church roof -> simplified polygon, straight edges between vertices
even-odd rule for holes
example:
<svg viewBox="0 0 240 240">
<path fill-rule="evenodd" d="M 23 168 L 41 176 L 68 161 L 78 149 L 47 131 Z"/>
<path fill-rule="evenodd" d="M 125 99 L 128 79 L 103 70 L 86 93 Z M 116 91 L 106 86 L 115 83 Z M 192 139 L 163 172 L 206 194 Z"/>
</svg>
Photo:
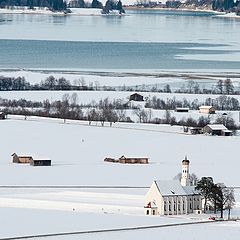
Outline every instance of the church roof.
<svg viewBox="0 0 240 240">
<path fill-rule="evenodd" d="M 184 188 L 178 180 L 158 180 L 154 182 L 156 184 L 158 189 L 162 196 L 182 196 L 198 194 L 198 193 L 199 192 L 195 191 L 195 186 L 184 186 Z"/>
<path fill-rule="evenodd" d="M 162 196 L 166 196 L 173 195 L 171 196 L 178 195 L 186 195 L 186 193 L 183 188 L 179 181 L 177 180 L 159 180 L 155 181 L 156 185 L 157 185 L 158 189 Z"/>
</svg>

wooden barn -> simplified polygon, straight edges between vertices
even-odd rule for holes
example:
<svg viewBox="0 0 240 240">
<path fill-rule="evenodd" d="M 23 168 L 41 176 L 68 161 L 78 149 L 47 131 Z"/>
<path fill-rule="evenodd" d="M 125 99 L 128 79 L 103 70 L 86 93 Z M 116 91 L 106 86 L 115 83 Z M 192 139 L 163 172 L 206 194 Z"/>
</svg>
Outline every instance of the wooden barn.
<svg viewBox="0 0 240 240">
<path fill-rule="evenodd" d="M 14 153 L 10 156 L 12 156 L 12 162 L 14 163 L 27 164 L 31 163 L 31 162 L 33 159 L 33 157 L 29 155 L 19 155 L 19 156 L 15 153 Z"/>
<path fill-rule="evenodd" d="M 0 120 L 2 120 L 6 119 L 6 114 L 4 112 L 0 112 Z"/>
<path fill-rule="evenodd" d="M 200 105 L 199 110 L 200 113 L 209 114 L 215 114 L 216 111 L 214 107 L 212 106 L 201 106 Z"/>
<path fill-rule="evenodd" d="M 51 166 L 51 161 L 50 159 L 38 158 L 34 158 L 30 163 L 30 165 L 35 166 Z"/>
<path fill-rule="evenodd" d="M 130 94 L 129 101 L 144 101 L 144 97 L 141 95 L 137 93 L 135 93 L 131 95 Z"/>
<path fill-rule="evenodd" d="M 210 125 L 206 125 L 203 129 L 203 133 L 212 135 L 223 136 L 230 136 L 232 135 L 232 131 L 228 130 L 223 124 L 208 124 Z"/>
<path fill-rule="evenodd" d="M 119 158 L 119 163 L 126 164 L 147 164 L 149 163 L 149 159 L 147 158 L 128 158 L 124 156 L 123 156 Z"/>
</svg>

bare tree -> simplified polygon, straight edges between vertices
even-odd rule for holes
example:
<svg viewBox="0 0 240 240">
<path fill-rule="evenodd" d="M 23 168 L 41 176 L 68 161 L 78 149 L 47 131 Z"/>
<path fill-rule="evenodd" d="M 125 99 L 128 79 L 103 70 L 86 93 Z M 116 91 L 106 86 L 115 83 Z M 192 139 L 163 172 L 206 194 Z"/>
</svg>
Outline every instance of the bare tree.
<svg viewBox="0 0 240 240">
<path fill-rule="evenodd" d="M 219 93 L 222 94 L 223 94 L 223 86 L 224 88 L 223 80 L 219 80 L 216 85 L 216 87 Z"/>
</svg>

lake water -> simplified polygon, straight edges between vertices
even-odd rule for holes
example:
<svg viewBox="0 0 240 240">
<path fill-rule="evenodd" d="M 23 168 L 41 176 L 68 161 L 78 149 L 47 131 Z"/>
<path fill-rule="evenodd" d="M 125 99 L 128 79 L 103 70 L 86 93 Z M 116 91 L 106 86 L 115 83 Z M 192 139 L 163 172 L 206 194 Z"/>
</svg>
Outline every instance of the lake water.
<svg viewBox="0 0 240 240">
<path fill-rule="evenodd" d="M 238 69 L 240 65 L 240 20 L 234 19 L 217 18 L 211 14 L 190 12 L 186 13 L 159 11 L 129 11 L 127 16 L 59 16 L 37 15 L 5 14 L 0 14 L 0 68 L 93 68 L 116 69 Z"/>
</svg>

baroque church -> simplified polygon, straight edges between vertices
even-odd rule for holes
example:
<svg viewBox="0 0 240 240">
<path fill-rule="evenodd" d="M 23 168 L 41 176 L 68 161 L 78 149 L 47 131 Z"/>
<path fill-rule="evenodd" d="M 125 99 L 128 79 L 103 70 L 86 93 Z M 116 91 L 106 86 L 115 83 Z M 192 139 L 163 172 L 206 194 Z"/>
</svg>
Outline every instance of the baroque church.
<svg viewBox="0 0 240 240">
<path fill-rule="evenodd" d="M 146 215 L 173 215 L 188 214 L 192 213 L 201 214 L 202 212 L 202 199 L 199 193 L 195 189 L 195 187 L 191 181 L 190 177 L 189 168 L 190 161 L 186 157 L 182 162 L 182 170 L 181 181 L 175 180 L 157 180 L 153 182 L 147 194 L 144 209 Z"/>
</svg>

